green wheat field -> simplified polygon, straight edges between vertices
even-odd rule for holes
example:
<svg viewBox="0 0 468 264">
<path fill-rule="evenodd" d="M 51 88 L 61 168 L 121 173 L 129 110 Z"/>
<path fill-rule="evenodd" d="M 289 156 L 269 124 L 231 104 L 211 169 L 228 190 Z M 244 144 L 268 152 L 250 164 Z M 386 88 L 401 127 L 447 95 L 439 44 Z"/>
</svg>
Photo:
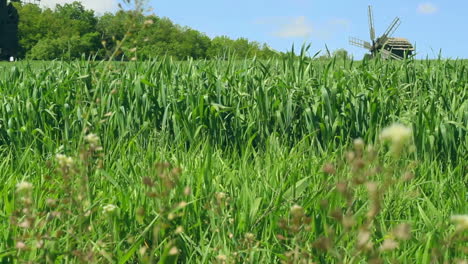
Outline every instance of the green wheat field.
<svg viewBox="0 0 468 264">
<path fill-rule="evenodd" d="M 464 263 L 468 262 L 468 62 L 460 60 L 355 61 L 338 59 L 326 61 L 311 60 L 303 54 L 298 57 L 288 57 L 266 61 L 237 59 L 177 62 L 165 57 L 146 62 L 26 62 L 0 63 L 0 263 Z"/>
</svg>

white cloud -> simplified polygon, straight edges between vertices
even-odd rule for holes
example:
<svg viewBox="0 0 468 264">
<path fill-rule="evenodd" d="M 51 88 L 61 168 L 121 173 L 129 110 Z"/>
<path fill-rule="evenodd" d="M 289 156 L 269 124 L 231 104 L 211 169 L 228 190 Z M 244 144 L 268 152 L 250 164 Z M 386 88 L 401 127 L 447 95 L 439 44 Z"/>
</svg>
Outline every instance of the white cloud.
<svg viewBox="0 0 468 264">
<path fill-rule="evenodd" d="M 313 38 L 323 40 L 327 40 L 344 31 L 348 31 L 351 25 L 351 21 L 344 18 L 335 18 L 319 23 L 312 22 L 311 20 L 304 16 L 297 16 L 295 17 L 265 17 L 256 19 L 253 23 L 261 25 L 271 32 L 273 36 L 281 38 Z"/>
<path fill-rule="evenodd" d="M 278 31 L 274 33 L 275 36 L 283 38 L 287 38 L 306 37 L 310 36 L 313 32 L 313 27 L 311 23 L 309 22 L 305 16 L 298 16 L 300 17 L 295 17 L 290 19 L 287 23 L 283 24 Z"/>
<path fill-rule="evenodd" d="M 350 28 L 351 22 L 350 20 L 341 18 L 334 18 L 336 19 L 331 19 L 329 22 L 330 25 L 336 29 L 343 29 L 348 30 Z"/>
<path fill-rule="evenodd" d="M 79 1 L 85 6 L 85 8 L 94 10 L 98 13 L 112 12 L 118 9 L 118 0 L 83 0 Z M 77 0 L 42 0 L 41 3 L 42 6 L 45 6 L 50 8 L 54 8 L 56 4 L 62 4 L 71 3 Z"/>
<path fill-rule="evenodd" d="M 421 14 L 427 14 L 425 15 L 437 13 L 438 9 L 434 4 L 428 2 L 426 3 L 422 3 L 418 5 L 417 12 Z"/>
</svg>

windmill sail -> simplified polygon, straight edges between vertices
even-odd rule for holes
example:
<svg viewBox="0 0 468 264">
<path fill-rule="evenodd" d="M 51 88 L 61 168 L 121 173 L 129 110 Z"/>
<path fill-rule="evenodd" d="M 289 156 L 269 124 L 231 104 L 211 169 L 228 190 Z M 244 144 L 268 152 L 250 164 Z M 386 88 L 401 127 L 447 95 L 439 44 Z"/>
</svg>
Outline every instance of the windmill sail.
<svg viewBox="0 0 468 264">
<path fill-rule="evenodd" d="M 349 40 L 350 43 L 355 46 L 365 48 L 369 50 L 373 49 L 372 48 L 372 44 L 366 41 L 353 37 L 352 36 Z"/>
<path fill-rule="evenodd" d="M 368 17 L 369 21 L 370 39 L 373 41 L 375 41 L 375 33 L 374 20 L 373 15 L 372 6 L 368 6 Z"/>
<path fill-rule="evenodd" d="M 394 33 L 401 23 L 400 19 L 397 16 L 390 25 L 382 36 L 384 38 L 389 38 Z"/>
</svg>

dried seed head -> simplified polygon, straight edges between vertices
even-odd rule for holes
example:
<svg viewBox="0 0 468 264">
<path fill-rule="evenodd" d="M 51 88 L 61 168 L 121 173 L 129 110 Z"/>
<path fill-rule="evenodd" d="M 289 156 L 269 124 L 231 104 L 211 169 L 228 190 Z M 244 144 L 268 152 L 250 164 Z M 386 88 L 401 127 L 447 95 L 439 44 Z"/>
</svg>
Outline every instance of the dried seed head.
<svg viewBox="0 0 468 264">
<path fill-rule="evenodd" d="M 391 251 L 397 248 L 398 248 L 399 245 L 398 242 L 390 238 L 386 238 L 380 247 L 379 250 L 382 252 L 387 251 Z"/>
<path fill-rule="evenodd" d="M 146 253 L 148 249 L 148 247 L 146 246 L 144 246 L 139 249 L 139 254 L 142 256 L 144 256 Z"/>
<path fill-rule="evenodd" d="M 326 237 L 320 237 L 313 243 L 313 247 L 323 251 L 329 251 L 332 247 L 332 241 L 330 238 Z"/>
<path fill-rule="evenodd" d="M 49 220 L 51 220 L 55 218 L 59 218 L 61 216 L 61 212 L 56 211 L 52 211 L 48 217 L 51 219 Z"/>
<path fill-rule="evenodd" d="M 345 182 L 340 182 L 336 184 L 336 188 L 339 192 L 343 194 L 347 193 L 348 189 L 348 184 Z"/>
<path fill-rule="evenodd" d="M 337 209 L 333 210 L 330 214 L 330 216 L 331 216 L 338 221 L 342 221 L 343 217 L 343 213 L 341 209 Z"/>
<path fill-rule="evenodd" d="M 143 184 L 149 187 L 153 187 L 154 185 L 154 184 L 153 180 L 149 177 L 143 177 Z"/>
<path fill-rule="evenodd" d="M 67 156 L 62 154 L 57 154 L 56 157 L 56 159 L 60 167 L 72 167 L 74 163 L 73 158 Z"/>
<path fill-rule="evenodd" d="M 215 192 L 215 197 L 219 206 L 224 205 L 225 200 L 227 195 L 225 194 L 227 193 L 221 192 L 217 192 L 216 194 Z"/>
<path fill-rule="evenodd" d="M 277 234 L 276 237 L 278 240 L 286 240 L 288 239 L 284 236 L 280 234 Z"/>
<path fill-rule="evenodd" d="M 25 250 L 27 247 L 25 243 L 21 241 L 18 241 L 15 246 L 17 249 L 21 250 Z"/>
<path fill-rule="evenodd" d="M 156 163 L 156 169 L 160 172 L 164 170 L 165 169 L 169 168 L 171 165 L 170 163 L 166 162 L 160 162 Z"/>
<path fill-rule="evenodd" d="M 217 261 L 225 263 L 223 262 L 227 261 L 227 256 L 225 255 L 218 255 L 216 258 Z"/>
<path fill-rule="evenodd" d="M 401 124 L 395 123 L 390 126 L 383 129 L 379 137 L 383 140 L 387 140 L 397 144 L 407 141 L 411 137 L 412 133 L 411 129 Z"/>
<path fill-rule="evenodd" d="M 16 191 L 17 193 L 28 192 L 32 190 L 33 189 L 33 185 L 30 183 L 26 181 L 23 181 L 19 183 L 16 186 Z"/>
<path fill-rule="evenodd" d="M 360 229 L 357 236 L 357 247 L 363 249 L 370 249 L 372 246 L 372 244 L 370 240 L 371 236 L 371 234 L 369 230 L 365 229 Z"/>
<path fill-rule="evenodd" d="M 171 174 L 175 176 L 177 176 L 181 174 L 182 173 L 182 169 L 178 167 L 175 168 L 174 167 L 171 171 Z"/>
<path fill-rule="evenodd" d="M 380 140 L 390 142 L 391 146 L 391 150 L 393 154 L 398 155 L 406 144 L 408 143 L 411 138 L 412 134 L 412 129 L 401 124 L 395 123 L 390 126 L 382 130 L 382 131 L 380 135 Z"/>
<path fill-rule="evenodd" d="M 169 251 L 169 255 L 174 256 L 179 254 L 179 249 L 176 247 L 172 247 Z"/>
<path fill-rule="evenodd" d="M 99 137 L 95 134 L 91 133 L 87 135 L 84 138 L 86 142 L 92 145 L 98 145 L 99 143 Z"/>
<path fill-rule="evenodd" d="M 452 217 L 451 215 L 451 220 L 455 225 L 456 229 L 460 231 L 468 230 L 468 215 L 453 215 Z"/>
<path fill-rule="evenodd" d="M 367 184 L 366 182 L 366 187 L 368 191 L 371 195 L 373 195 L 377 194 L 378 190 L 378 184 L 374 182 L 368 182 Z"/>
<path fill-rule="evenodd" d="M 356 157 L 356 153 L 353 152 L 355 151 L 350 151 L 346 152 L 345 156 L 347 161 L 349 162 L 353 161 Z"/>
<path fill-rule="evenodd" d="M 393 235 L 399 240 L 407 240 L 411 238 L 411 226 L 408 224 L 404 223 L 399 225 L 393 230 Z"/>
<path fill-rule="evenodd" d="M 404 182 L 405 181 L 409 181 L 413 179 L 414 178 L 414 174 L 410 172 L 405 172 L 402 178 Z"/>
<path fill-rule="evenodd" d="M 346 152 L 345 156 L 347 161 L 350 162 L 354 160 L 356 156 L 355 152 L 349 151 L 350 152 Z"/>
<path fill-rule="evenodd" d="M 184 230 L 182 226 L 178 226 L 175 231 L 175 234 L 180 234 L 184 232 Z"/>
<path fill-rule="evenodd" d="M 103 206 L 103 213 L 106 214 L 111 214 L 115 213 L 118 209 L 118 207 L 112 204 L 108 204 Z"/>
<path fill-rule="evenodd" d="M 44 247 L 45 243 L 44 244 L 44 240 L 40 239 L 42 240 L 38 240 L 36 243 L 36 248 L 40 249 Z"/>
<path fill-rule="evenodd" d="M 355 139 L 353 143 L 354 147 L 355 150 L 362 151 L 364 149 L 365 145 L 365 144 L 362 138 L 359 138 Z"/>
<path fill-rule="evenodd" d="M 331 174 L 337 173 L 336 172 L 336 170 L 333 164 L 329 163 L 327 163 L 323 166 L 322 170 L 324 173 L 332 175 Z"/>
<path fill-rule="evenodd" d="M 353 227 L 356 223 L 356 222 L 353 216 L 348 214 L 344 216 L 343 215 L 342 222 L 343 226 L 347 229 L 349 229 Z"/>
<path fill-rule="evenodd" d="M 30 228 L 32 226 L 32 222 L 28 219 L 25 219 L 25 220 L 17 225 L 20 227 L 26 229 Z"/>
<path fill-rule="evenodd" d="M 376 217 L 379 212 L 381 208 L 380 203 L 379 205 L 378 201 L 372 201 L 370 205 L 370 206 L 369 210 L 366 215 L 369 219 L 374 219 L 372 218 Z"/>
<path fill-rule="evenodd" d="M 366 165 L 366 163 L 363 159 L 359 158 L 358 159 L 354 159 L 353 163 L 352 163 L 354 171 L 355 170 L 359 170 L 363 169 Z"/>
<path fill-rule="evenodd" d="M 169 218 L 167 219 L 171 221 L 174 220 L 177 216 L 177 215 L 173 213 L 169 213 L 167 218 Z"/>
<path fill-rule="evenodd" d="M 50 207 L 52 207 L 56 206 L 57 202 L 57 200 L 49 198 L 47 199 L 46 200 L 46 205 Z"/>
<path fill-rule="evenodd" d="M 293 205 L 291 208 L 290 212 L 293 217 L 296 218 L 300 218 L 304 216 L 305 215 L 303 207 L 302 207 L 298 205 Z"/>
<path fill-rule="evenodd" d="M 252 233 L 246 233 L 244 236 L 244 241 L 247 245 L 248 244 L 252 245 L 255 241 L 256 238 L 254 234 Z"/>
</svg>

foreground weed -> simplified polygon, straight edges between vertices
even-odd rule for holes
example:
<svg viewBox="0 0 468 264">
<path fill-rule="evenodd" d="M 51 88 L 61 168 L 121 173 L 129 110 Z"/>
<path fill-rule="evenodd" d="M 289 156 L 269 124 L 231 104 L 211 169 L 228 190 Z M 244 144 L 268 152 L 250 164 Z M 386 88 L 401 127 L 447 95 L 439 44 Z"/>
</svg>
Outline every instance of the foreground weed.
<svg viewBox="0 0 468 264">
<path fill-rule="evenodd" d="M 72 157 L 61 154 L 57 154 L 54 162 L 49 165 L 56 167 L 46 179 L 50 184 L 33 196 L 33 184 L 26 182 L 17 183 L 16 202 L 16 209 L 11 219 L 11 227 L 16 242 L 15 246 L 18 250 L 15 258 L 21 262 L 33 261 L 46 262 L 54 262 L 62 258 L 73 259 L 80 262 L 95 262 L 103 257 L 111 259 L 111 255 L 105 251 L 109 248 L 99 246 L 102 241 L 98 241 L 95 247 L 88 242 L 94 238 L 90 234 L 101 219 L 107 217 L 102 214 L 99 202 L 95 201 L 92 186 L 93 179 L 90 179 L 102 165 L 102 148 L 96 135 L 90 134 L 84 138 L 85 144 L 77 157 Z M 107 205 L 103 207 L 105 214 L 115 210 L 114 205 Z M 34 199 L 38 197 L 45 200 L 44 204 Z"/>
<path fill-rule="evenodd" d="M 308 243 L 311 230 L 314 226 L 311 217 L 306 215 L 304 208 L 295 204 L 291 209 L 289 218 L 281 220 L 279 227 L 286 232 L 277 235 L 278 239 L 289 250 L 283 254 L 283 263 L 313 263 L 317 262 L 350 263 L 358 263 L 362 261 L 369 263 L 399 263 L 398 259 L 402 254 L 398 252 L 412 237 L 412 225 L 410 219 L 405 222 L 396 222 L 386 221 L 385 217 L 393 218 L 390 211 L 385 212 L 387 216 L 382 215 L 387 206 L 385 203 L 386 197 L 399 188 L 405 188 L 415 176 L 416 162 L 410 159 L 413 150 L 411 129 L 399 124 L 395 124 L 383 130 L 380 136 L 383 143 L 377 146 L 366 145 L 362 139 L 356 139 L 352 149 L 345 153 L 344 162 L 336 164 L 328 163 L 324 165 L 323 172 L 333 178 L 341 180 L 334 186 L 330 187 L 330 192 L 337 192 L 342 198 L 341 202 L 324 200 L 321 205 L 326 209 L 331 208 L 330 217 L 339 223 L 339 225 L 327 224 L 323 235 L 316 239 L 312 244 Z M 466 253 L 467 247 L 461 245 L 468 240 L 466 235 L 467 225 L 467 216 L 460 215 L 451 217 L 457 228 L 449 236 L 436 242 L 440 247 L 434 249 L 431 258 L 433 263 L 443 263 L 442 252 L 453 250 Z M 367 192 L 367 200 L 362 200 L 361 192 Z M 389 143 L 388 156 L 386 153 L 385 141 Z M 424 240 L 418 242 L 424 245 Z"/>
<path fill-rule="evenodd" d="M 150 224 L 146 227 L 151 229 L 152 237 L 146 237 L 144 241 L 144 246 L 140 248 L 139 252 L 142 263 L 153 263 L 157 260 L 161 263 L 176 263 L 181 252 L 179 247 L 181 242 L 178 238 L 180 234 L 184 232 L 184 228 L 180 224 L 180 220 L 184 215 L 185 207 L 189 204 L 184 200 L 174 202 L 178 199 L 188 198 L 191 192 L 189 187 L 181 189 L 179 183 L 179 177 L 182 172 L 180 168 L 174 166 L 168 163 L 156 163 L 154 167 L 154 175 L 143 177 L 143 183 L 147 190 L 146 195 L 147 199 L 143 206 L 137 210 L 137 218 L 139 222 L 144 223 L 146 219 L 151 219 Z"/>
</svg>

